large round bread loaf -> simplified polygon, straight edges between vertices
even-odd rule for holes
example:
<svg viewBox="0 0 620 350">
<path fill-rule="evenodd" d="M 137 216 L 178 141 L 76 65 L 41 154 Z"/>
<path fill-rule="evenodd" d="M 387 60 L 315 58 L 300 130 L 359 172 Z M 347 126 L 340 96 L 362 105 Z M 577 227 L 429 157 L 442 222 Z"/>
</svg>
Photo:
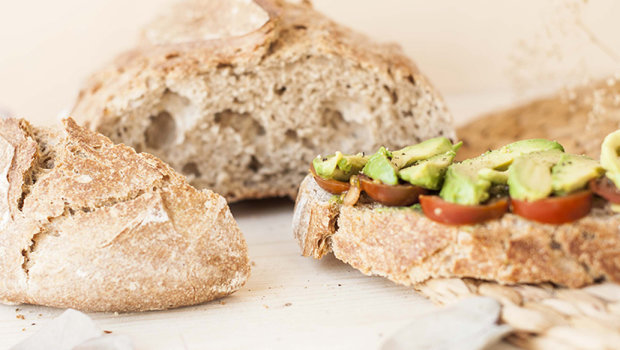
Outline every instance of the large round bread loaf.
<svg viewBox="0 0 620 350">
<path fill-rule="evenodd" d="M 140 46 L 119 56 L 114 63 L 92 76 L 81 92 L 73 113 L 77 120 L 115 140 L 154 154 L 188 177 L 192 185 L 210 188 L 231 200 L 277 196 L 294 196 L 312 158 L 321 153 L 364 151 L 373 152 L 381 145 L 398 148 L 438 135 L 453 137 L 451 118 L 441 98 L 417 68 L 396 45 L 380 45 L 335 23 L 313 9 L 308 3 L 292 4 L 280 0 L 242 1 L 203 0 L 184 2 L 146 28 Z"/>
<path fill-rule="evenodd" d="M 250 271 L 245 240 L 231 214 L 224 198 L 208 190 L 199 191 L 187 184 L 184 178 L 158 159 L 146 153 L 138 154 L 127 146 L 113 144 L 108 138 L 80 127 L 71 119 L 64 120 L 64 131 L 31 127 L 25 120 L 0 119 L 0 217 L 0 300 L 4 303 L 27 303 L 92 311 L 137 311 L 172 308 L 211 300 L 234 292 L 245 283 Z"/>
</svg>

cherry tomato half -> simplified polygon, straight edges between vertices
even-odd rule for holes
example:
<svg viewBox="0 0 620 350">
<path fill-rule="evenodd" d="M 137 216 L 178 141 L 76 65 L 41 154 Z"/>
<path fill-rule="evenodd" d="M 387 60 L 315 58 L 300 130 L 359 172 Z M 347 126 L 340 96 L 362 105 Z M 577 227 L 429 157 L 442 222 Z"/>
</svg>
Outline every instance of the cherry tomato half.
<svg viewBox="0 0 620 350">
<path fill-rule="evenodd" d="M 589 186 L 590 190 L 596 194 L 602 197 L 615 204 L 620 204 L 620 191 L 610 179 L 604 176 L 597 179 L 590 180 Z"/>
<path fill-rule="evenodd" d="M 333 194 L 340 194 L 345 192 L 349 190 L 350 186 L 349 182 L 345 182 L 332 179 L 325 179 L 317 175 L 315 169 L 311 165 L 310 170 L 317 184 L 324 190 Z"/>
<path fill-rule="evenodd" d="M 509 200 L 505 197 L 493 201 L 488 204 L 480 205 L 463 205 L 450 202 L 444 200 L 438 196 L 430 196 L 422 195 L 419 199 L 424 213 L 427 217 L 434 221 L 444 224 L 451 225 L 468 225 L 480 223 L 488 220 L 501 218 L 507 212 L 509 205 Z"/>
<path fill-rule="evenodd" d="M 406 206 L 417 202 L 420 195 L 427 193 L 427 190 L 421 187 L 409 184 L 401 185 L 388 185 L 381 183 L 372 181 L 369 177 L 362 177 L 361 182 L 362 189 L 374 200 L 384 205 L 391 206 Z"/>
<path fill-rule="evenodd" d="M 592 192 L 588 190 L 584 190 L 569 195 L 554 197 L 549 197 L 544 199 L 533 201 L 529 201 L 512 199 L 512 208 L 514 213 L 527 219 L 543 223 L 554 224 L 561 224 L 575 221 L 585 216 L 590 212 L 592 205 Z"/>
</svg>

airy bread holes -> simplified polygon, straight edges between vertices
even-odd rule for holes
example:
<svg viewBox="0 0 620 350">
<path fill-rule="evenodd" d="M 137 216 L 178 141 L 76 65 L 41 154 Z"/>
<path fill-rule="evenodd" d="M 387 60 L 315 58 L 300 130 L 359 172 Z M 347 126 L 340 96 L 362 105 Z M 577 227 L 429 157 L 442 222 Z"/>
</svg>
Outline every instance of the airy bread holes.
<svg viewBox="0 0 620 350">
<path fill-rule="evenodd" d="M 275 86 L 274 88 L 274 92 L 279 96 L 283 95 L 287 88 L 286 87 L 286 86 L 279 87 Z"/>
<path fill-rule="evenodd" d="M 144 133 L 146 146 L 152 149 L 162 149 L 171 144 L 176 139 L 176 124 L 172 116 L 167 111 L 163 111 L 155 116 L 150 116 L 150 124 Z"/>
<path fill-rule="evenodd" d="M 255 173 L 259 171 L 262 166 L 262 164 L 253 154 L 248 165 L 248 167 L 251 171 Z"/>
<path fill-rule="evenodd" d="M 290 140 L 296 140 L 298 136 L 296 131 L 291 129 L 287 129 L 285 133 L 286 138 Z"/>
<path fill-rule="evenodd" d="M 340 149 L 344 152 L 355 152 L 356 150 L 363 149 L 365 144 L 369 141 L 373 139 L 369 126 L 362 122 L 347 119 L 340 110 L 329 107 L 325 107 L 322 114 L 321 125 L 330 131 L 326 131 L 331 134 L 332 130 L 338 130 L 338 137 L 327 137 L 324 142 L 328 143 L 326 148 Z M 353 111 L 349 111 L 349 116 L 352 116 Z"/>
<path fill-rule="evenodd" d="M 231 128 L 237 132 L 244 135 L 243 139 L 250 139 L 252 135 L 264 136 L 266 132 L 265 128 L 248 113 L 240 113 L 227 109 L 217 113 L 215 113 L 214 122 L 224 128 Z"/>
<path fill-rule="evenodd" d="M 194 162 L 190 162 L 185 164 L 182 168 L 182 172 L 187 176 L 192 176 L 195 178 L 199 178 L 201 177 L 201 173 L 196 163 Z"/>
<path fill-rule="evenodd" d="M 383 87 L 390 96 L 392 103 L 395 104 L 398 102 L 398 96 L 395 90 L 392 89 L 386 85 L 383 85 Z"/>
</svg>

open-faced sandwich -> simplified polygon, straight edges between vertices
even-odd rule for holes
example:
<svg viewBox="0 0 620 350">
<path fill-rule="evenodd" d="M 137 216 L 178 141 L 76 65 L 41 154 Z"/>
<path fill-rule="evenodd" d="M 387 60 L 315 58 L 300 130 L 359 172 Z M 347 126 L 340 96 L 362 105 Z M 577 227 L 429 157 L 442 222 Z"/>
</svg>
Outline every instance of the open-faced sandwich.
<svg viewBox="0 0 620 350">
<path fill-rule="evenodd" d="M 294 215 L 294 233 L 305 256 L 320 258 L 331 251 L 338 258 L 365 273 L 384 276 L 400 284 L 409 285 L 435 277 L 469 277 L 507 283 L 527 283 L 548 282 L 571 287 L 578 287 L 603 279 L 620 282 L 620 214 L 616 214 L 620 200 L 620 130 L 607 136 L 602 145 L 600 162 L 585 156 L 566 153 L 560 143 L 543 139 L 532 139 L 515 142 L 458 163 L 453 160 L 460 145 L 440 137 L 391 152 L 382 147 L 373 155 L 339 153 L 315 158 L 300 188 Z"/>
</svg>

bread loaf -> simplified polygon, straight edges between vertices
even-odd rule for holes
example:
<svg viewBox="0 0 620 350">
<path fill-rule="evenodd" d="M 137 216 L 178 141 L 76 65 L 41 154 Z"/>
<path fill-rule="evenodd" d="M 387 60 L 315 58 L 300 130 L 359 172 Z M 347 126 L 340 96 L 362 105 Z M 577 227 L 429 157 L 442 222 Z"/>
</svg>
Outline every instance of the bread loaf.
<svg viewBox="0 0 620 350">
<path fill-rule="evenodd" d="M 145 28 L 142 39 L 136 48 L 119 56 L 111 65 L 94 74 L 80 93 L 73 114 L 81 123 L 108 136 L 113 140 L 156 155 L 187 176 L 191 184 L 200 188 L 210 188 L 231 200 L 277 196 L 294 196 L 312 158 L 321 153 L 363 151 L 374 152 L 379 145 L 397 148 L 434 136 L 454 137 L 450 116 L 441 97 L 397 45 L 378 44 L 330 20 L 312 8 L 308 2 L 293 4 L 278 0 L 246 1 L 195 0 L 183 2 Z"/>
<path fill-rule="evenodd" d="M 230 294 L 243 286 L 250 272 L 246 243 L 229 210 L 224 198 L 208 190 L 199 191 L 187 184 L 184 178 L 155 157 L 144 153 L 138 154 L 127 146 L 113 144 L 108 138 L 80 127 L 71 119 L 65 120 L 62 131 L 34 127 L 23 120 L 5 119 L 0 121 L 0 190 L 2 194 L 0 204 L 1 225 L 0 256 L 0 300 L 4 303 L 27 303 L 91 311 L 139 311 L 171 308 L 199 303 Z"/>
</svg>

